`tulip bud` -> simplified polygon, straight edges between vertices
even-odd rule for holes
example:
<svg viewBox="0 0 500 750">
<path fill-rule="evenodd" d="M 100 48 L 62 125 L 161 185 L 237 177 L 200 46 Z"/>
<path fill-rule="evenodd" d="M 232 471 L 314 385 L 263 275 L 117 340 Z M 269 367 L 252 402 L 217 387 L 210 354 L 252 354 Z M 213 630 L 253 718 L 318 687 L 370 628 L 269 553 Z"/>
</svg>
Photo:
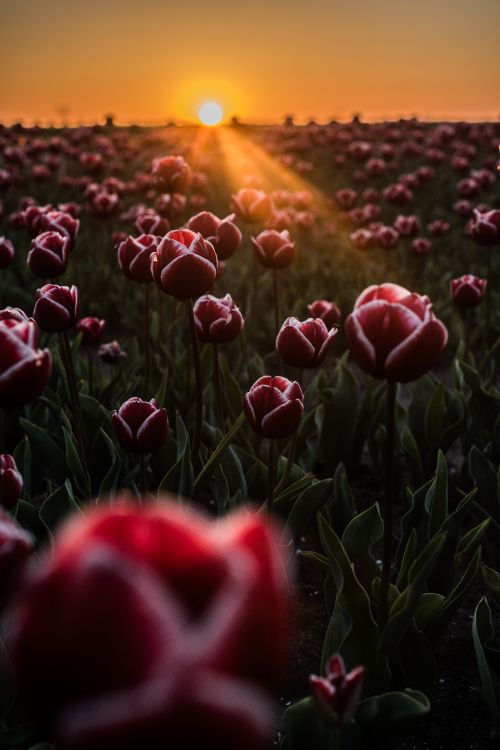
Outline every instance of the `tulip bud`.
<svg viewBox="0 0 500 750">
<path fill-rule="evenodd" d="M 279 269 L 289 266 L 293 261 L 295 253 L 295 246 L 291 239 L 288 231 L 284 229 L 281 233 L 275 230 L 265 230 L 256 237 L 251 238 L 259 263 L 265 267 Z"/>
<path fill-rule="evenodd" d="M 0 270 L 8 267 L 12 263 L 15 254 L 14 247 L 11 241 L 5 237 L 1 236 L 0 239 Z"/>
<path fill-rule="evenodd" d="M 430 252 L 432 248 L 432 244 L 430 240 L 426 238 L 421 237 L 419 238 L 415 238 L 411 243 L 409 247 L 409 251 L 414 254 L 419 255 L 426 255 Z"/>
<path fill-rule="evenodd" d="M 500 209 L 497 209 L 485 212 L 481 212 L 474 208 L 474 216 L 470 223 L 470 235 L 479 245 L 490 246 L 500 244 Z"/>
<path fill-rule="evenodd" d="M 191 169 L 183 157 L 170 155 L 162 158 L 158 158 L 153 161 L 152 170 L 152 174 L 160 188 L 166 191 L 184 193 L 188 189 L 191 179 Z"/>
<path fill-rule="evenodd" d="M 76 325 L 77 332 L 82 334 L 82 343 L 86 345 L 94 344 L 101 338 L 105 325 L 105 321 L 94 317 L 86 317 L 79 320 Z"/>
<path fill-rule="evenodd" d="M 243 409 L 248 422 L 253 430 L 262 436 L 273 439 L 288 437 L 294 432 L 302 416 L 304 408 L 302 391 L 298 383 L 290 381 L 283 377 L 263 376 L 256 381 L 245 395 L 243 401 Z"/>
<path fill-rule="evenodd" d="M 345 326 L 346 335 L 351 354 L 359 366 L 367 373 L 379 378 L 384 378 L 391 382 L 409 382 L 418 378 L 435 366 L 447 342 L 448 334 L 442 322 L 435 318 L 429 298 L 413 293 L 395 284 L 387 283 L 380 286 L 370 286 L 357 298 L 352 314 L 347 318 Z"/>
<path fill-rule="evenodd" d="M 9 510 L 13 508 L 22 495 L 23 487 L 23 480 L 22 476 L 18 470 L 14 458 L 8 454 L 0 454 L 0 505 Z"/>
<path fill-rule="evenodd" d="M 281 359 L 288 365 L 301 368 L 314 368 L 322 364 L 339 329 L 333 327 L 330 332 L 321 318 L 310 318 L 302 322 L 293 317 L 289 317 L 285 321 L 277 336 L 276 343 L 276 348 Z"/>
<path fill-rule="evenodd" d="M 69 236 L 53 231 L 47 231 L 38 235 L 32 240 L 30 249 L 27 260 L 27 264 L 31 272 L 36 276 L 43 279 L 54 278 L 62 274 L 66 269 L 68 258 L 68 253 L 70 242 Z"/>
<path fill-rule="evenodd" d="M 49 380 L 52 368 L 52 360 L 49 350 L 42 350 L 38 348 L 39 340 L 39 334 L 35 321 L 28 319 L 19 319 L 18 315 L 19 311 L 8 307 L 10 317 L 0 317 L 0 408 L 14 408 L 31 402 L 39 396 Z"/>
<path fill-rule="evenodd" d="M 339 307 L 335 303 L 324 300 L 317 300 L 307 306 L 312 318 L 320 318 L 325 324 L 327 328 L 331 328 L 340 322 L 341 314 Z"/>
<path fill-rule="evenodd" d="M 160 242 L 156 250 L 151 256 L 151 271 L 156 284 L 166 293 L 180 299 L 195 298 L 208 291 L 216 279 L 218 261 L 213 245 L 198 234 L 186 229 L 170 231 Z"/>
<path fill-rule="evenodd" d="M 112 423 L 119 442 L 122 448 L 129 452 L 147 454 L 159 449 L 166 442 L 168 431 L 168 418 L 166 410 L 158 407 L 154 399 L 148 402 L 136 397 L 132 397 L 123 404 L 118 411 L 114 411 L 112 415 Z"/>
<path fill-rule="evenodd" d="M 194 232 L 198 232 L 213 245 L 219 260 L 225 260 L 231 257 L 235 253 L 241 242 L 242 236 L 240 229 L 233 223 L 234 213 L 224 219 L 220 219 L 211 212 L 205 211 L 192 217 L 186 224 L 186 228 Z"/>
<path fill-rule="evenodd" d="M 114 341 L 106 343 L 101 345 L 99 349 L 98 354 L 102 362 L 112 365 L 116 364 L 119 360 L 127 356 L 126 352 L 123 351 L 118 341 L 114 339 Z"/>
<path fill-rule="evenodd" d="M 49 231 L 57 232 L 69 238 L 68 252 L 74 248 L 79 229 L 80 222 L 68 213 L 60 211 L 51 210 L 47 211 L 42 207 L 38 220 L 34 222 L 33 227 L 32 234 L 36 235 L 42 232 Z M 41 207 L 32 207 L 36 209 Z"/>
<path fill-rule="evenodd" d="M 339 655 L 335 655 L 328 661 L 326 678 L 313 675 L 309 678 L 312 694 L 319 711 L 326 721 L 336 727 L 347 724 L 354 716 L 361 697 L 364 679 L 365 668 L 360 665 L 347 674 L 343 658 Z"/>
<path fill-rule="evenodd" d="M 135 226 L 138 232 L 142 235 L 150 235 L 163 236 L 169 231 L 170 225 L 167 219 L 161 216 L 152 210 L 145 210 L 138 214 L 135 222 Z"/>
<path fill-rule="evenodd" d="M 450 283 L 453 303 L 459 307 L 464 308 L 469 308 L 478 306 L 482 300 L 485 294 L 487 285 L 487 280 L 468 274 L 458 278 L 452 279 Z"/>
<path fill-rule="evenodd" d="M 79 293 L 76 286 L 68 287 L 50 284 L 47 284 L 36 291 L 36 299 L 33 316 L 41 330 L 50 333 L 59 333 L 70 329 L 74 327 L 78 318 L 79 306 Z"/>
<path fill-rule="evenodd" d="M 122 271 L 127 278 L 138 283 L 146 283 L 154 281 L 151 271 L 151 256 L 157 249 L 160 238 L 151 234 L 142 234 L 136 238 L 130 236 L 120 243 L 117 251 L 119 264 Z"/>
<path fill-rule="evenodd" d="M 264 223 L 271 218 L 274 209 L 273 204 L 271 199 L 264 191 L 249 187 L 240 189 L 236 194 L 231 196 L 231 205 L 232 209 L 240 219 L 248 223 Z"/>
<path fill-rule="evenodd" d="M 222 298 L 217 298 L 211 295 L 206 295 L 199 298 L 194 306 L 194 313 L 197 337 L 204 342 L 216 344 L 221 344 L 231 342 L 241 333 L 244 323 L 243 317 L 239 309 L 233 302 L 231 295 L 227 294 Z"/>
</svg>

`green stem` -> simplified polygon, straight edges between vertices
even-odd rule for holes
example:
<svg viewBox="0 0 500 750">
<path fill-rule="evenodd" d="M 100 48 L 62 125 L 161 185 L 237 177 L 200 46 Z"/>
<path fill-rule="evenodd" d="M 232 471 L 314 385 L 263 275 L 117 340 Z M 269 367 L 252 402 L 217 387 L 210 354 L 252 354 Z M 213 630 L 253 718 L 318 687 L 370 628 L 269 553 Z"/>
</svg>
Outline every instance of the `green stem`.
<svg viewBox="0 0 500 750">
<path fill-rule="evenodd" d="M 144 328 L 144 378 L 145 396 L 149 396 L 150 374 L 150 314 L 149 310 L 150 306 L 149 283 L 145 283 L 144 286 L 144 307 L 143 311 L 144 321 L 143 320 Z"/>
<path fill-rule="evenodd" d="M 82 463 L 85 470 L 87 470 L 86 453 L 81 412 L 80 407 L 75 373 L 69 340 L 66 330 L 60 333 L 60 343 L 61 355 L 66 372 L 72 405 L 74 429 Z"/>
<path fill-rule="evenodd" d="M 217 344 L 213 344 L 213 369 L 215 390 L 216 398 L 217 420 L 219 427 L 222 428 L 224 421 L 224 411 L 222 390 L 221 374 L 219 356 L 219 349 Z"/>
<path fill-rule="evenodd" d="M 485 308 L 485 334 L 484 351 L 487 352 L 490 342 L 491 318 L 491 302 L 493 274 L 493 265 L 492 261 L 493 257 L 493 253 L 491 249 L 487 249 L 488 255 L 486 276 L 487 280 Z"/>
<path fill-rule="evenodd" d="M 274 494 L 275 472 L 275 449 L 274 442 L 271 438 L 269 441 L 268 468 L 268 498 L 267 505 L 269 513 L 271 513 L 273 508 Z"/>
<path fill-rule="evenodd" d="M 383 565 L 380 589 L 379 614 L 379 626 L 383 627 L 387 619 L 388 609 L 388 596 L 392 565 L 393 521 L 394 491 L 395 438 L 395 420 L 397 383 L 387 382 L 387 405 L 386 428 L 386 444 L 385 491 L 383 514 L 384 526 L 383 549 Z"/>
<path fill-rule="evenodd" d="M 285 470 L 278 484 L 275 489 L 275 495 L 277 496 L 286 485 L 291 473 L 291 472 L 295 458 L 297 448 L 299 427 L 297 426 L 293 434 L 290 444 Z"/>
<path fill-rule="evenodd" d="M 197 458 L 200 444 L 202 424 L 203 408 L 203 387 L 202 378 L 200 357 L 197 337 L 192 299 L 186 300 L 186 306 L 191 339 L 194 367 L 196 395 L 196 413 L 191 455 L 194 462 Z"/>
</svg>

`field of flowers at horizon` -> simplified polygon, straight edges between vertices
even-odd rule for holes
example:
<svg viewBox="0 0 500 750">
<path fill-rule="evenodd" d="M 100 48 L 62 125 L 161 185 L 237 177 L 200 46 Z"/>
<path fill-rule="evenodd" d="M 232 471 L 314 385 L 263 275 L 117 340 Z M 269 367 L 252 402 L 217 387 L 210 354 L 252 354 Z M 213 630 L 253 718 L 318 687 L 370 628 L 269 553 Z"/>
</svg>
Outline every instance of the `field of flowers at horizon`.
<svg viewBox="0 0 500 750">
<path fill-rule="evenodd" d="M 367 125 L 356 120 L 349 124 L 146 128 L 99 127 L 52 130 L 0 126 L 0 535 L 2 649 L 0 653 L 0 747 L 83 750 L 148 748 L 261 750 L 279 741 L 283 750 L 358 748 L 394 741 L 432 711 L 428 696 L 440 672 L 435 656 L 459 607 L 470 605 L 478 681 L 495 729 L 500 723 L 500 653 L 494 644 L 500 592 L 500 394 L 498 387 L 500 238 L 499 124 L 394 122 Z M 302 559 L 323 577 L 325 622 L 321 664 L 309 680 L 309 692 L 278 716 L 276 700 L 297 650 L 296 616 Z"/>
</svg>

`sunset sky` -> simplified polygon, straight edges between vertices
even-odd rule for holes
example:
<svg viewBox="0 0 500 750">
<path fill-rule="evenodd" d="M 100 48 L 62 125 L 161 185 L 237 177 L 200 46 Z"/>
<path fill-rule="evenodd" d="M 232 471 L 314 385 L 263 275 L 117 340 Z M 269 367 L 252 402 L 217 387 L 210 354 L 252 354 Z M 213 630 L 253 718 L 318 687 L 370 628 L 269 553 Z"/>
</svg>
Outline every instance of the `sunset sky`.
<svg viewBox="0 0 500 750">
<path fill-rule="evenodd" d="M 292 112 L 298 120 L 348 118 L 357 110 L 367 119 L 417 114 L 425 118 L 496 118 L 500 112 L 500 72 L 499 68 L 500 0 L 255 0 L 248 2 L 217 0 L 0 0 L 0 121 L 94 121 L 110 111 L 120 122 L 163 122 L 171 118 L 192 120 L 204 99 L 219 101 L 227 116 L 237 115 L 249 121 L 275 121 Z"/>
</svg>

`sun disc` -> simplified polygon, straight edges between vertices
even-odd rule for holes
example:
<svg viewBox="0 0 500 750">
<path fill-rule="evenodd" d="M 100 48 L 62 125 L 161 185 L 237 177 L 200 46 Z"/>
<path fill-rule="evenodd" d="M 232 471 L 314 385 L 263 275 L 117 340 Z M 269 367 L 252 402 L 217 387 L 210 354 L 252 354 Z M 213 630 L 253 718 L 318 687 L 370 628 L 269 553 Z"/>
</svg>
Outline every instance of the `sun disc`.
<svg viewBox="0 0 500 750">
<path fill-rule="evenodd" d="M 216 102 L 208 101 L 201 105 L 198 111 L 198 117 L 201 123 L 207 126 L 213 126 L 217 125 L 222 121 L 223 115 L 222 107 Z"/>
</svg>

